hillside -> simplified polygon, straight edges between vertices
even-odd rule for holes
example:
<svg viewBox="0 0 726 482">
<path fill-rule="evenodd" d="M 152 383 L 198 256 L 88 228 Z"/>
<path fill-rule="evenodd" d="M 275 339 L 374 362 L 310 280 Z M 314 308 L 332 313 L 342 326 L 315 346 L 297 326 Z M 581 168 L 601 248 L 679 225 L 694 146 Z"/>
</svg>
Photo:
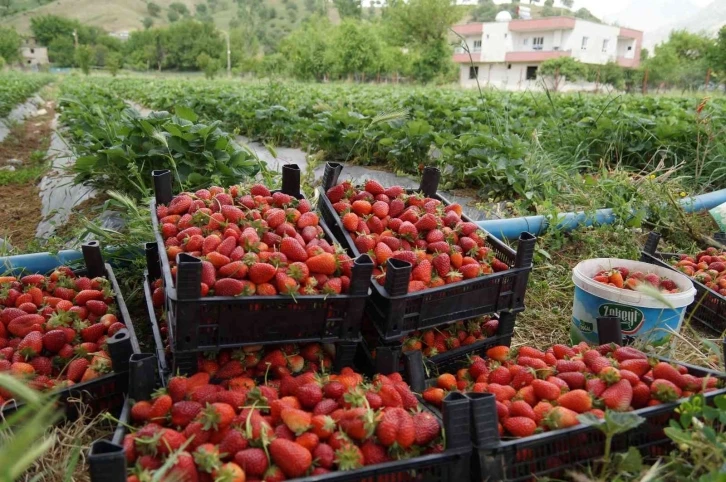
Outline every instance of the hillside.
<svg viewBox="0 0 726 482">
<path fill-rule="evenodd" d="M 37 6 L 37 0 L 19 0 L 15 8 L 34 7 L 7 17 L 0 18 L 0 25 L 13 26 L 21 33 L 30 33 L 30 19 L 35 16 L 52 14 L 76 19 L 85 24 L 99 27 L 109 32 L 129 31 L 143 28 L 143 19 L 150 16 L 146 0 L 56 0 L 41 6 Z M 287 30 L 309 14 L 306 5 L 311 3 L 304 0 L 267 0 L 263 2 L 269 7 L 274 7 L 276 11 L 275 17 L 269 21 L 271 27 L 277 30 Z M 237 2 L 233 0 L 217 0 L 217 8 L 211 15 L 218 28 L 225 30 L 229 29 L 229 22 L 237 16 Z M 207 3 L 203 0 L 153 0 L 161 9 L 161 14 L 153 18 L 155 26 L 168 25 L 168 17 L 169 5 L 173 3 L 184 3 L 193 15 L 196 4 Z"/>
<path fill-rule="evenodd" d="M 646 32 L 644 39 L 644 45 L 649 48 L 668 39 L 669 33 L 673 30 L 685 30 L 696 33 L 703 32 L 709 35 L 715 35 L 722 26 L 726 25 L 726 0 L 714 0 L 703 8 L 688 12 L 684 11 L 681 20 L 674 22 L 652 31 Z"/>
</svg>

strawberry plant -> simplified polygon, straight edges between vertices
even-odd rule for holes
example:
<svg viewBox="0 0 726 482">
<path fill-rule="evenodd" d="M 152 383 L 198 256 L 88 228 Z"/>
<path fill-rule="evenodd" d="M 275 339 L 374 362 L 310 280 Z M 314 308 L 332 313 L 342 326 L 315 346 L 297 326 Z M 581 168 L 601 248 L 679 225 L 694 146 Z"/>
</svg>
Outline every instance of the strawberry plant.
<svg viewBox="0 0 726 482">
<path fill-rule="evenodd" d="M 456 374 L 446 373 L 439 375 L 434 384 L 423 392 L 423 399 L 435 405 L 440 405 L 447 392 L 455 390 L 493 394 L 496 398 L 499 436 L 526 437 L 544 431 L 566 428 L 579 425 L 582 419 L 579 415 L 587 413 L 602 420 L 607 410 L 622 412 L 660 405 L 696 394 L 714 391 L 721 383 L 717 378 L 692 376 L 685 367 L 650 359 L 642 352 L 631 347 L 618 347 L 608 344 L 593 349 L 584 342 L 576 346 L 556 345 L 544 351 L 527 346 L 514 350 L 504 346 L 493 347 L 487 351 L 487 359 L 473 357 L 469 367 L 460 369 Z"/>
<path fill-rule="evenodd" d="M 131 407 L 132 430 L 124 437 L 123 446 L 130 470 L 128 481 L 146 480 L 166 465 L 166 475 L 197 480 L 280 480 L 347 470 L 443 451 L 440 424 L 429 411 L 420 411 L 417 398 L 399 375 L 376 375 L 371 382 L 365 382 L 362 376 L 347 368 L 336 375 L 307 371 L 295 377 L 287 375 L 275 382 L 256 383 L 253 379 L 242 376 L 232 378 L 221 385 L 210 384 L 210 375 L 202 372 L 188 377 L 177 376 L 170 379 L 166 389 L 157 392 L 152 400 L 138 400 Z"/>
<path fill-rule="evenodd" d="M 377 265 L 373 275 L 379 284 L 385 285 L 387 260 L 396 259 L 410 263 L 412 268 L 408 285 L 408 293 L 420 291 L 508 270 L 509 266 L 495 256 L 495 252 L 486 245 L 487 236 L 475 223 L 462 220 L 462 207 L 458 204 L 446 205 L 439 200 L 425 197 L 421 194 L 407 194 L 401 186 L 385 188 L 373 180 L 369 180 L 362 189 L 355 187 L 349 182 L 344 182 L 327 189 L 326 196 L 340 217 L 342 227 L 354 241 L 355 249 L 360 253 L 368 253 Z"/>
<path fill-rule="evenodd" d="M 126 108 L 122 100 L 102 90 L 89 99 L 80 91 L 77 97 L 70 94 L 60 100 L 62 122 L 70 126 L 74 138 L 73 147 L 77 159 L 72 169 L 76 184 L 90 185 L 100 190 L 116 190 L 140 200 L 149 195 L 151 172 L 158 169 L 171 169 L 179 189 L 194 189 L 214 183 L 232 184 L 255 176 L 261 169 L 260 162 L 251 151 L 238 145 L 231 136 L 221 130 L 219 122 L 199 123 L 196 113 L 179 106 L 174 116 L 166 112 L 157 112 L 147 117 L 140 116 L 135 110 Z"/>
<path fill-rule="evenodd" d="M 352 272 L 353 260 L 326 239 L 318 217 L 308 200 L 295 198 L 281 192 L 272 192 L 260 183 L 247 190 L 240 186 L 233 186 L 228 189 L 213 187 L 175 196 L 169 204 L 158 206 L 156 213 L 166 248 L 166 255 L 175 272 L 176 255 L 185 253 L 202 258 L 202 295 L 227 296 L 270 296 L 279 295 L 299 296 L 323 294 L 334 295 L 348 292 Z"/>
<path fill-rule="evenodd" d="M 17 278 L 13 276 L 0 277 L 0 365 L 0 371 L 9 373 L 23 380 L 30 386 L 39 390 L 52 390 L 95 379 L 112 371 L 111 360 L 106 347 L 106 339 L 125 327 L 115 314 L 116 309 L 114 297 L 110 282 L 106 278 L 77 276 L 68 267 L 59 267 L 48 276 L 35 274 Z M 1 391 L 0 398 L 4 401 L 13 397 L 12 393 Z"/>
<path fill-rule="evenodd" d="M 15 71 L 9 70 L 3 72 L 0 82 L 0 116 L 5 116 L 18 104 L 22 103 L 35 92 L 53 79 L 50 75 L 25 74 Z"/>
</svg>

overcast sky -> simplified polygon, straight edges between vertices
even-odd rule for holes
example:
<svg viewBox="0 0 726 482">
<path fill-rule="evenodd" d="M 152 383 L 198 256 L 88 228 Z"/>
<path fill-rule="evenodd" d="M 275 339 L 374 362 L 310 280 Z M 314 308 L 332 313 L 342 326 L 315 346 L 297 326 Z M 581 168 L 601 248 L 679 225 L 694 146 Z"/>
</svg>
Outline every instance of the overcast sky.
<svg viewBox="0 0 726 482">
<path fill-rule="evenodd" d="M 575 0 L 575 8 L 585 7 L 597 15 L 602 16 L 615 14 L 628 6 L 632 2 L 637 2 L 645 5 L 652 4 L 655 9 L 658 2 L 658 0 Z M 713 0 L 689 0 L 694 4 L 701 7 L 706 5 Z"/>
</svg>

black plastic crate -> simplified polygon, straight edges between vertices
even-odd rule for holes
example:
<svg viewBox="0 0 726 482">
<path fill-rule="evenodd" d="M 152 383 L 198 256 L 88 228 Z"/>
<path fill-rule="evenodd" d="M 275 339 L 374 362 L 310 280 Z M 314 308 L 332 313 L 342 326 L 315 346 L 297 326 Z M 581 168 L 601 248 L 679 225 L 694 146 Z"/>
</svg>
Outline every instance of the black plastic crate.
<svg viewBox="0 0 726 482">
<path fill-rule="evenodd" d="M 173 349 L 177 351 L 202 351 L 238 347 L 251 344 L 317 341 L 325 342 L 356 341 L 360 338 L 360 321 L 364 311 L 373 264 L 367 254 L 355 258 L 348 294 L 332 296 L 323 295 L 307 296 L 252 296 L 242 297 L 200 296 L 201 260 L 185 253 L 177 255 L 177 277 L 173 279 L 167 257 L 158 253 L 166 253 L 156 214 L 156 204 L 167 204 L 171 199 L 171 175 L 169 171 L 153 171 L 156 199 L 151 202 L 151 216 L 156 238 L 157 253 L 147 253 L 147 262 L 154 258 L 159 259 L 166 298 L 167 321 Z M 295 165 L 286 165 L 283 169 L 283 192 L 302 199 L 299 189 L 299 168 Z M 322 219 L 321 224 L 329 243 L 335 240 Z"/>
<path fill-rule="evenodd" d="M 460 347 L 431 357 L 423 357 L 423 361 L 427 374 L 436 375 L 447 372 L 452 373 L 467 365 L 471 357 L 476 355 L 484 357 L 490 348 L 503 345 L 510 346 L 516 317 L 514 313 L 505 312 L 498 315 L 499 327 L 496 334 L 469 345 Z M 368 343 L 364 337 L 359 346 L 356 365 L 369 374 L 378 373 L 386 374 L 396 372 L 406 372 L 404 360 L 405 358 L 401 343 L 387 343 L 381 340 L 375 347 L 377 353 L 374 359 L 371 353 L 372 345 Z"/>
<path fill-rule="evenodd" d="M 473 445 L 472 466 L 472 480 L 519 482 L 538 480 L 544 477 L 558 479 L 567 478 L 567 471 L 602 460 L 605 450 L 605 436 L 597 427 L 590 425 L 580 425 L 565 429 L 550 431 L 519 439 L 501 440 L 499 436 L 495 396 L 488 393 L 466 393 L 471 409 L 471 432 Z M 680 401 L 634 410 L 646 420 L 638 427 L 613 437 L 611 453 L 625 452 L 631 447 L 636 447 L 645 459 L 652 461 L 669 453 L 674 446 L 664 432 L 670 420 L 679 417 L 675 410 L 680 405 Z M 406 367 L 412 389 L 419 392 L 436 383 L 436 378 L 425 380 L 419 353 L 413 352 L 406 357 Z M 684 366 L 695 376 L 711 376 L 726 381 L 726 373 L 715 371 L 670 360 L 662 357 L 653 357 L 659 360 Z M 705 400 L 711 404 L 716 396 L 726 394 L 726 387 L 704 394 Z"/>
<path fill-rule="evenodd" d="M 468 398 L 458 393 L 454 393 L 445 399 L 443 411 L 437 415 L 443 422 L 447 448 L 441 453 L 428 455 L 370 466 L 351 471 L 340 471 L 324 475 L 299 478 L 294 480 L 302 482 L 339 482 L 368 481 L 372 482 L 409 481 L 443 482 L 464 481 L 470 480 L 471 470 L 471 455 L 470 410 Z M 89 451 L 88 459 L 91 482 L 126 482 L 127 466 L 122 444 L 130 419 L 130 402 L 127 400 L 119 418 L 120 422 L 111 440 L 100 439 L 93 443 Z M 133 357 L 130 362 L 129 381 L 130 390 L 129 399 L 143 400 L 149 398 L 155 386 L 147 380 L 155 380 L 153 372 L 158 365 L 153 354 L 140 354 Z M 140 379 L 145 381 L 136 383 Z"/>
<path fill-rule="evenodd" d="M 99 243 L 95 241 L 89 241 L 82 246 L 85 267 L 74 271 L 77 276 L 97 277 L 101 276 L 106 278 L 111 282 L 118 311 L 118 318 L 127 326 L 106 340 L 114 371 L 89 381 L 75 384 L 69 387 L 52 393 L 64 407 L 66 416 L 75 419 L 82 404 L 84 413 L 98 414 L 104 411 L 114 411 L 121 407 L 128 389 L 128 377 L 129 357 L 140 350 L 132 321 L 111 266 L 103 261 Z M 4 405 L 0 411 L 3 416 L 7 416 L 23 405 L 22 403 L 15 403 L 11 400 Z"/>
<path fill-rule="evenodd" d="M 386 283 L 383 287 L 376 280 L 371 281 L 371 295 L 366 306 L 366 313 L 374 321 L 384 341 L 393 341 L 413 331 L 425 329 L 446 323 L 504 311 L 518 311 L 524 309 L 525 290 L 531 270 L 536 237 L 530 233 L 525 232 L 520 235 L 517 252 L 487 232 L 487 246 L 494 251 L 497 258 L 511 266 L 510 270 L 408 294 L 408 283 L 412 267 L 410 263 L 399 260 L 389 260 L 386 269 Z M 337 163 L 327 163 L 318 203 L 322 217 L 339 241 L 348 251 L 351 256 L 360 255 L 352 238 L 342 226 L 342 221 L 325 194 L 328 188 L 336 184 L 343 166 Z M 439 169 L 426 167 L 419 190 L 406 190 L 410 193 L 418 191 L 447 205 L 452 203 L 436 192 L 440 175 Z M 462 220 L 474 222 L 465 215 L 461 215 Z"/>
<path fill-rule="evenodd" d="M 687 309 L 686 318 L 697 322 L 716 333 L 721 334 L 726 330 L 726 298 L 693 278 L 690 278 L 697 292 L 694 301 Z M 661 237 L 659 233 L 650 232 L 641 254 L 641 261 L 678 271 L 668 261 L 679 258 L 680 254 L 658 252 L 657 247 Z M 726 233 L 715 233 L 714 239 L 726 243 Z"/>
<path fill-rule="evenodd" d="M 158 369 L 163 381 L 175 373 L 188 375 L 196 373 L 199 351 L 167 352 L 152 299 L 152 291 L 151 286 L 152 278 L 147 270 L 144 275 L 144 288 L 146 304 L 155 344 L 155 351 L 158 362 Z M 357 342 L 343 341 L 336 343 L 336 357 L 333 363 L 333 369 L 338 371 L 344 367 L 353 367 L 358 344 Z M 155 246 L 152 242 L 147 244 Z"/>
</svg>

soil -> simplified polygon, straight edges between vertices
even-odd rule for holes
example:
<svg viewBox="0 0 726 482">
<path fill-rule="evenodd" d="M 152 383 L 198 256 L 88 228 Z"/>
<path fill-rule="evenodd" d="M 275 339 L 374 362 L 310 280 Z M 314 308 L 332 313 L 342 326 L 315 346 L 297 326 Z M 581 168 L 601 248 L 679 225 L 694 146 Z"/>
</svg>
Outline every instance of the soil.
<svg viewBox="0 0 726 482">
<path fill-rule="evenodd" d="M 41 219 L 41 201 L 39 195 L 38 185 L 40 178 L 26 182 L 14 184 L 0 185 L 0 236 L 8 241 L 12 246 L 20 251 L 35 239 L 36 226 Z M 41 116 L 29 118 L 22 125 L 16 126 L 0 145 L 0 165 L 4 165 L 6 160 L 15 159 L 23 161 L 22 165 L 15 166 L 16 171 L 26 168 L 36 167 L 40 165 L 38 160 L 32 160 L 32 154 L 36 151 L 47 152 L 49 145 L 52 130 L 51 126 L 55 113 L 53 106 L 49 104 L 45 106 L 48 114 Z M 48 163 L 47 159 L 40 162 Z"/>
</svg>

